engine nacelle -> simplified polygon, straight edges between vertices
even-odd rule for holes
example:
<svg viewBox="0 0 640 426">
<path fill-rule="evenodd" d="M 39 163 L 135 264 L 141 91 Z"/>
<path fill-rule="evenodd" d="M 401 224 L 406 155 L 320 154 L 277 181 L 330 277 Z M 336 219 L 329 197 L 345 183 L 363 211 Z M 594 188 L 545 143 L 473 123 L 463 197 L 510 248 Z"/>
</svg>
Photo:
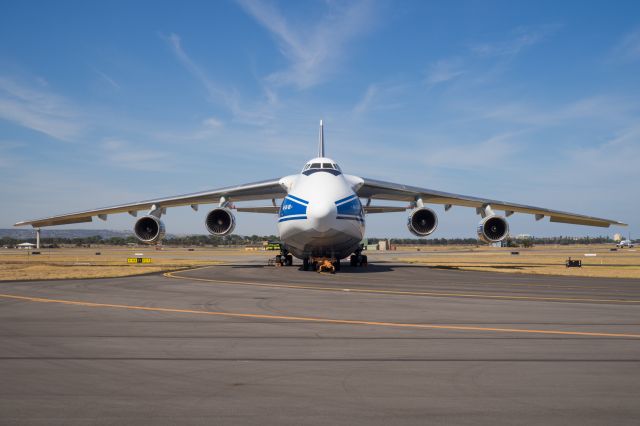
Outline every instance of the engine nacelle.
<svg viewBox="0 0 640 426">
<path fill-rule="evenodd" d="M 480 222 L 477 228 L 477 234 L 479 239 L 486 243 L 493 243 L 501 241 L 508 235 L 509 229 L 506 219 L 500 216 L 493 215 L 483 218 Z"/>
<path fill-rule="evenodd" d="M 205 219 L 205 225 L 209 233 L 220 236 L 230 234 L 235 229 L 235 217 L 231 211 L 227 208 L 222 207 L 214 209 L 208 213 Z"/>
<path fill-rule="evenodd" d="M 163 222 L 159 218 L 150 215 L 148 216 L 144 216 L 137 220 L 134 226 L 134 234 L 142 243 L 149 244 L 154 244 L 161 240 L 165 235 L 165 227 Z"/>
<path fill-rule="evenodd" d="M 413 210 L 408 219 L 407 225 L 410 232 L 419 237 L 424 237 L 429 235 L 434 232 L 437 227 L 438 222 L 436 213 L 431 209 L 423 207 Z"/>
</svg>

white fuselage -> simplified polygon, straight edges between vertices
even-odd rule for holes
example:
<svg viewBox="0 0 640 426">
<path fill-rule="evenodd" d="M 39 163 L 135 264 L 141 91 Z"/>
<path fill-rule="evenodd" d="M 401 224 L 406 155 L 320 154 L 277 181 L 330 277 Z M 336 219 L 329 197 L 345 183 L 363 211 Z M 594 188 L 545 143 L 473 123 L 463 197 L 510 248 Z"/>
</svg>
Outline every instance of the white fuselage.
<svg viewBox="0 0 640 426">
<path fill-rule="evenodd" d="M 340 259 L 348 256 L 357 249 L 364 235 L 365 225 L 364 212 L 360 201 L 355 192 L 362 183 L 360 178 L 342 174 L 333 161 L 327 158 L 317 158 L 310 161 L 301 174 L 284 177 L 280 183 L 288 192 L 281 205 L 278 220 L 278 230 L 285 249 L 297 258 L 314 257 L 328 257 Z M 316 164 L 332 164 L 333 168 L 309 167 Z"/>
</svg>

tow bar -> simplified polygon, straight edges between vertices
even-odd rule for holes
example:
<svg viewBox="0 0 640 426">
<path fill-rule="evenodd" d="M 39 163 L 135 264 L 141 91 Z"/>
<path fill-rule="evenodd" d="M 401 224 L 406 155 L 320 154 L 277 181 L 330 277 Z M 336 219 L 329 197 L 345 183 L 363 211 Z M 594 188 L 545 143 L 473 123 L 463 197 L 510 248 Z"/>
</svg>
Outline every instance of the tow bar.
<svg viewBox="0 0 640 426">
<path fill-rule="evenodd" d="M 336 269 L 334 265 L 331 261 L 330 259 L 324 258 L 322 259 L 317 261 L 317 272 L 321 273 L 323 272 L 327 272 L 333 274 L 334 274 Z"/>
</svg>

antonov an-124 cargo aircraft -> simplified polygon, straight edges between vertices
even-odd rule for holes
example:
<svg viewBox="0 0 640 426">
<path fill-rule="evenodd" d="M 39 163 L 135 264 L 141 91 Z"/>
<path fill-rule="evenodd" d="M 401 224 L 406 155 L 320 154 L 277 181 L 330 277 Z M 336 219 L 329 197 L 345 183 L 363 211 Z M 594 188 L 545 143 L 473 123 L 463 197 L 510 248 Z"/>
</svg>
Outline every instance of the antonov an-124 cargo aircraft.
<svg viewBox="0 0 640 426">
<path fill-rule="evenodd" d="M 427 204 L 442 204 L 447 212 L 453 205 L 475 208 L 481 219 L 477 227 L 478 238 L 486 243 L 500 242 L 508 235 L 508 224 L 506 218 L 515 213 L 532 214 L 537 221 L 547 216 L 554 222 L 603 227 L 626 224 L 612 220 L 501 201 L 449 193 L 430 189 L 387 182 L 345 174 L 336 161 L 325 156 L 323 126 L 321 120 L 320 127 L 318 156 L 308 161 L 300 173 L 275 179 L 189 194 L 149 200 L 20 222 L 14 226 L 30 225 L 35 228 L 92 221 L 94 216 L 106 221 L 108 215 L 125 212 L 136 217 L 140 211 L 148 212 L 136 220 L 133 229 L 136 236 L 141 242 L 149 244 L 159 243 L 165 234 L 165 227 L 161 219 L 167 208 L 189 205 L 196 211 L 200 204 L 218 204 L 206 215 L 205 227 L 212 235 L 228 235 L 234 230 L 236 221 L 233 211 L 271 214 L 276 215 L 282 250 L 280 258 L 285 265 L 292 265 L 293 256 L 302 260 L 304 269 L 308 269 L 319 259 L 330 260 L 338 269 L 342 258 L 350 257 L 352 267 L 366 264 L 366 256 L 362 254 L 361 242 L 365 231 L 365 218 L 367 214 L 410 211 L 407 222 L 408 231 L 419 237 L 425 237 L 435 232 L 438 222 L 437 215 Z M 236 206 L 234 202 L 271 200 L 271 205 L 258 207 Z M 397 206 L 372 205 L 372 200 L 390 200 L 404 203 Z M 503 217 L 495 211 L 504 211 Z"/>
</svg>

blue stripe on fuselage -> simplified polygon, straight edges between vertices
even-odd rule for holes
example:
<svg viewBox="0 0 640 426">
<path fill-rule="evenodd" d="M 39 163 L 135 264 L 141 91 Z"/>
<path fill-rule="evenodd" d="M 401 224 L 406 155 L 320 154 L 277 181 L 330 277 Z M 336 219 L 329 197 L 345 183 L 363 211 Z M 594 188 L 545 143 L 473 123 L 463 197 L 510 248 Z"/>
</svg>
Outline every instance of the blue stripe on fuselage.
<svg viewBox="0 0 640 426">
<path fill-rule="evenodd" d="M 336 205 L 340 204 L 349 200 L 358 197 L 354 194 L 339 200 L 334 202 Z"/>
<path fill-rule="evenodd" d="M 284 198 L 288 198 L 292 200 L 293 201 L 295 201 L 305 205 L 308 205 L 309 202 L 305 200 L 295 196 L 289 194 Z"/>
<path fill-rule="evenodd" d="M 347 198 L 342 200 L 348 200 L 337 205 L 337 213 L 340 217 L 340 215 L 345 215 L 358 216 L 362 217 L 362 206 L 358 197 L 353 196 L 352 199 Z"/>
<path fill-rule="evenodd" d="M 291 216 L 305 216 L 306 219 L 308 202 L 300 198 L 291 195 L 287 195 L 280 206 L 279 217 L 283 218 Z"/>
<path fill-rule="evenodd" d="M 293 220 L 306 220 L 308 216 L 304 215 L 292 215 L 290 216 L 284 216 L 279 219 L 278 222 L 281 222 Z"/>
</svg>

